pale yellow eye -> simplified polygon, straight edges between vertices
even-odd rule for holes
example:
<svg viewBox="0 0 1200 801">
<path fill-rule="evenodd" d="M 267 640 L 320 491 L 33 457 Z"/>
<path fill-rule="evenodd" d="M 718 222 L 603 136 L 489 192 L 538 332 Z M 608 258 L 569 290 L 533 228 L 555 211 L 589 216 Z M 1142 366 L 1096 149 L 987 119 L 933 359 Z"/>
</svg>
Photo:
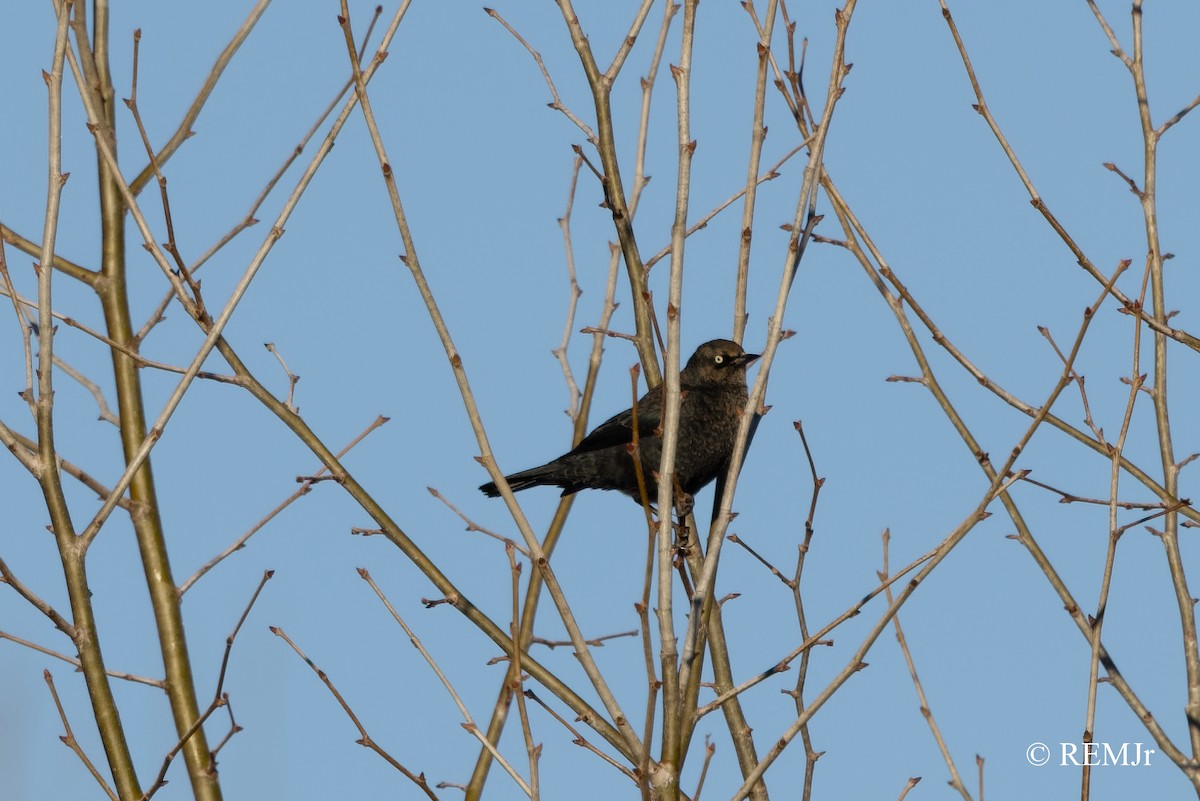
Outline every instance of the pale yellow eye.
<svg viewBox="0 0 1200 801">
<path fill-rule="evenodd" d="M 714 360 L 717 365 L 723 364 L 725 360 L 724 356 L 718 353 Z"/>
</svg>

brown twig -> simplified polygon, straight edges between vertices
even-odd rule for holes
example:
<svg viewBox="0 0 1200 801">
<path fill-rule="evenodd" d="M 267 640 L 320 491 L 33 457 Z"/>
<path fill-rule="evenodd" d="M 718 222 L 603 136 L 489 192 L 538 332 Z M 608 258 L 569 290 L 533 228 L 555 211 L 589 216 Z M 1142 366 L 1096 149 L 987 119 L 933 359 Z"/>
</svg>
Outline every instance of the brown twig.
<svg viewBox="0 0 1200 801">
<path fill-rule="evenodd" d="M 976 98 L 973 109 L 982 116 L 1005 153 L 1030 197 L 1030 201 L 1071 252 L 1079 265 L 1098 283 L 1106 284 L 1107 278 L 1093 263 L 1042 199 L 1001 129 L 987 104 L 965 46 L 945 0 L 940 0 L 942 15 L 954 40 Z M 1110 285 L 1109 292 L 1124 308 L 1139 315 L 1153 330 L 1200 351 L 1200 339 L 1185 332 L 1175 330 L 1165 325 L 1165 321 L 1139 308 L 1117 287 Z M 1113 52 L 1132 70 L 1132 62 L 1121 49 L 1107 23 L 1101 22 L 1113 46 Z M 1093 0 L 1087 1 L 1098 18 L 1103 20 Z M 1140 26 L 1140 1 L 1135 3 L 1137 10 L 1134 16 Z"/>
<path fill-rule="evenodd" d="M 118 342 L 64 314 L 52 311 L 53 318 L 95 339 L 106 347 L 132 359 L 139 366 L 180 374 L 186 373 L 185 368 L 148 359 L 128 346 Z M 204 371 L 199 371 L 196 378 L 241 386 L 241 380 L 236 377 Z M 37 303 L 17 294 L 14 299 L 25 307 L 36 308 Z M 8 295 L 6 288 L 0 286 L 0 295 Z"/>
<path fill-rule="evenodd" d="M 1056 488 L 1050 485 L 1025 476 L 1021 481 L 1044 489 L 1061 497 L 1059 503 L 1067 504 L 1074 503 L 1081 503 L 1105 506 L 1115 505 L 1117 508 L 1129 510 L 1145 510 L 1165 508 L 1166 504 L 1159 502 L 1134 502 L 1083 497 Z"/>
<path fill-rule="evenodd" d="M 53 650 L 3 631 L 0 631 L 0 639 L 4 639 L 70 664 L 77 668 L 81 668 L 81 663 L 78 659 Z M 156 687 L 160 689 L 164 688 L 165 684 L 162 680 L 150 678 L 111 669 L 106 671 L 108 676 L 136 683 Z"/>
<path fill-rule="evenodd" d="M 311 139 L 353 86 L 353 78 L 347 81 L 288 155 L 257 196 L 244 216 L 201 255 L 188 266 L 188 272 L 195 275 L 207 261 L 241 233 L 259 222 L 255 214 L 293 163 L 300 156 Z M 135 343 L 141 343 L 156 325 L 165 319 L 164 314 L 174 295 L 172 291 L 168 291 L 148 318 L 133 337 Z M 378 12 L 372 20 L 372 28 L 378 16 Z"/>
<path fill-rule="evenodd" d="M 228 731 L 211 751 L 212 758 L 215 762 L 217 755 L 232 738 L 235 735 L 243 730 L 243 727 L 236 723 L 233 713 L 232 703 L 229 701 L 228 694 L 224 698 L 223 708 L 228 712 L 230 725 Z"/>
<path fill-rule="evenodd" d="M 343 1 L 342 25 L 355 78 L 358 104 L 379 162 L 398 230 L 404 245 L 402 260 L 412 275 L 448 358 L 481 452 L 480 457 L 500 491 L 532 556 L 533 565 L 541 574 L 547 589 L 575 646 L 579 661 L 630 751 L 635 753 L 641 745 L 627 718 L 592 657 L 551 565 L 495 462 L 463 364 L 422 269 L 415 243 L 400 197 L 391 165 L 378 128 L 363 74 L 354 49 L 347 7 Z"/>
<path fill-rule="evenodd" d="M 219 671 L 217 684 L 214 694 L 214 704 L 223 694 L 223 687 L 234 641 L 266 584 L 274 576 L 275 570 L 265 570 L 260 581 L 238 620 L 233 630 L 226 639 L 225 648 Z"/>
<path fill-rule="evenodd" d="M 73 641 L 77 641 L 78 633 L 75 627 L 62 615 L 49 604 L 42 599 L 15 576 L 4 560 L 0 557 L 0 583 L 6 583 L 23 598 L 48 618 L 60 631 L 68 636 Z"/>
<path fill-rule="evenodd" d="M 108 784 L 88 757 L 76 739 L 54 684 L 53 677 L 49 670 L 44 670 L 43 676 L 51 694 L 65 731 L 64 735 L 59 738 L 67 747 L 75 753 L 111 801 L 119 801 L 118 796 Z"/>
<path fill-rule="evenodd" d="M 605 327 L 593 326 L 588 326 L 580 329 L 580 333 L 597 335 L 626 340 L 632 342 L 636 341 L 636 335 L 611 330 Z"/>
<path fill-rule="evenodd" d="M 690 237 L 698 231 L 704 228 L 719 214 L 739 199 L 747 195 L 747 189 L 743 187 L 708 212 L 687 228 L 685 236 Z M 780 167 L 811 142 L 811 136 L 805 141 L 789 150 L 785 155 L 765 172 L 756 178 L 754 187 L 773 180 L 781 175 L 778 171 Z M 656 263 L 670 254 L 671 248 L 667 244 L 645 262 L 645 267 L 648 272 Z M 743 241 L 749 241 L 749 236 L 743 233 Z"/>
<path fill-rule="evenodd" d="M 903 801 L 911 790 L 921 781 L 922 777 L 919 776 L 915 777 L 910 777 L 907 782 L 901 793 L 898 797 L 898 801 Z"/>
<path fill-rule="evenodd" d="M 462 512 L 434 487 L 426 487 L 429 493 L 444 504 L 456 515 L 466 523 L 466 532 L 478 532 L 497 540 L 507 546 L 511 544 L 527 558 L 532 558 L 530 552 L 512 539 L 499 534 L 476 523 Z"/>
<path fill-rule="evenodd" d="M 198 282 L 188 270 L 180 254 L 175 235 L 174 225 L 167 186 L 167 180 L 161 169 L 143 122 L 137 103 L 137 95 L 141 29 L 135 29 L 133 36 L 133 62 L 131 84 L 131 96 L 124 101 L 132 115 L 160 190 L 160 196 L 167 236 L 166 242 L 162 243 L 163 250 L 174 258 L 176 268 L 186 282 L 192 294 L 192 299 L 196 306 L 195 314 L 200 317 L 207 317 Z"/>
<path fill-rule="evenodd" d="M 204 712 L 198 716 L 191 726 L 182 734 L 174 746 L 165 756 L 159 772 L 147 791 L 140 797 L 140 801 L 148 801 L 161 789 L 167 785 L 166 774 L 175 757 L 184 749 L 188 742 L 202 730 L 203 725 L 216 710 L 228 703 L 228 695 L 223 695 L 212 702 Z M 210 770 L 213 770 L 210 753 Z"/>
<path fill-rule="evenodd" d="M 972 801 L 970 794 L 962 780 L 955 763 L 934 716 L 916 669 L 912 654 L 900 623 L 900 617 L 898 613 L 892 620 L 898 642 L 919 700 L 921 714 L 925 719 L 951 776 L 949 785 L 961 795 L 965 801 Z M 882 569 L 876 573 L 881 581 L 887 577 L 889 569 L 889 555 L 890 531 L 886 529 L 881 534 L 883 559 Z M 885 590 L 888 604 L 894 603 L 890 587 Z"/>
<path fill-rule="evenodd" d="M 600 647 L 607 641 L 621 638 L 632 637 L 637 637 L 639 634 L 639 629 L 629 630 L 587 639 L 586 642 L 590 645 Z M 568 640 L 550 640 L 536 636 L 531 639 L 531 643 L 545 646 L 552 649 L 559 647 L 566 647 L 573 644 Z"/>
<path fill-rule="evenodd" d="M 649 301 L 644 265 L 632 226 L 632 215 L 625 197 L 625 188 L 621 177 L 611 105 L 611 92 L 619 71 L 652 4 L 644 0 L 624 41 L 618 49 L 607 71 L 601 72 L 588 39 L 570 0 L 560 0 L 559 7 L 588 82 L 594 101 L 597 129 L 595 142 L 603 167 L 603 186 L 606 206 L 611 213 L 624 260 L 629 281 L 636 335 L 635 343 L 648 386 L 654 387 L 663 379 L 653 341 L 653 311 Z"/>
<path fill-rule="evenodd" d="M 235 552 L 245 547 L 246 542 L 275 517 L 294 502 L 310 492 L 315 483 L 315 479 L 322 476 L 329 469 L 323 465 L 311 480 L 304 481 L 299 489 L 286 498 L 227 548 L 208 562 L 180 585 L 178 592 L 182 596 L 203 576 Z M 336 455 L 339 460 L 373 431 L 388 422 L 390 418 L 379 416 L 361 432 Z"/>
<path fill-rule="evenodd" d="M 712 759 L 715 754 L 716 746 L 710 740 L 709 736 L 705 735 L 704 758 L 701 769 L 696 788 L 692 796 L 692 801 L 700 801 L 701 796 L 708 770 L 710 766 Z"/>
<path fill-rule="evenodd" d="M 793 588 L 792 579 L 786 576 L 777 568 L 736 534 L 731 534 L 727 536 L 727 540 L 731 543 L 739 545 L 764 566 L 774 576 L 790 589 Z"/>
<path fill-rule="evenodd" d="M 801 581 L 815 531 L 814 523 L 820 492 L 826 480 L 818 475 L 814 458 L 801 421 L 796 420 L 794 425 L 802 444 L 812 483 L 809 508 L 804 524 L 804 536 L 797 548 L 797 558 L 795 572 L 789 584 L 793 597 L 800 634 L 803 639 L 809 639 L 809 628 L 803 602 Z M 800 734 L 805 754 L 805 775 L 803 787 L 802 801 L 810 801 L 816 764 L 825 751 L 815 751 L 807 723 L 801 730 Z M 801 654 L 795 685 L 792 693 L 798 714 L 805 708 L 804 693 L 812 652 L 810 648 Z"/>
<path fill-rule="evenodd" d="M 287 408 L 295 414 L 299 414 L 299 409 L 294 402 L 294 393 L 296 385 L 301 377 L 291 372 L 275 344 L 271 342 L 264 343 L 265 348 L 277 359 L 281 367 L 284 371 L 288 379 L 289 385 L 286 399 L 284 403 Z"/>
<path fill-rule="evenodd" d="M 0 421 L 0 439 L 19 461 L 34 473 L 40 468 L 36 460 L 37 444 L 34 440 L 10 429 Z M 74 463 L 58 455 L 58 465 L 61 470 L 76 479 L 102 499 L 108 497 L 111 490 Z M 137 507 L 127 495 L 118 502 L 118 506 L 124 510 L 132 513 Z"/>
<path fill-rule="evenodd" d="M 228 64 L 252 31 L 254 27 L 269 4 L 270 0 L 258 0 L 234 35 L 218 57 L 204 83 L 186 112 L 182 121 L 167 143 L 155 154 L 153 160 L 160 165 L 165 164 L 174 153 L 193 133 L 191 126 L 199 116 L 211 93 L 215 88 Z M 155 169 L 152 164 L 148 164 L 130 185 L 135 195 L 145 186 L 154 175 Z"/>
<path fill-rule="evenodd" d="M 372 589 L 396 622 L 400 625 L 412 644 L 422 656 L 448 692 L 464 718 L 463 728 L 479 739 L 527 795 L 531 795 L 531 789 L 515 770 L 499 753 L 494 744 L 489 741 L 478 728 L 465 705 L 449 680 L 412 630 L 398 613 L 365 568 L 358 568 L 358 574 Z"/>
<path fill-rule="evenodd" d="M 521 729 L 525 744 L 530 773 L 528 793 L 532 801 L 540 801 L 540 785 L 539 762 L 542 750 L 541 745 L 534 742 L 525 697 L 522 691 L 525 676 L 522 669 L 522 648 L 517 648 L 512 652 L 508 682 L 513 696 L 516 700 Z M 521 564 L 515 560 L 515 544 L 508 543 L 505 550 L 509 564 L 511 580 L 512 617 L 510 624 L 510 635 L 514 643 L 521 643 L 520 596 L 520 584 Z"/>
<path fill-rule="evenodd" d="M 573 421 L 578 416 L 581 393 L 575 381 L 567 356 L 567 349 L 574 324 L 577 305 L 582 292 L 577 280 L 570 225 L 579 173 L 583 161 L 581 155 L 574 158 L 566 208 L 558 223 L 563 235 L 565 256 L 569 289 L 566 318 L 561 343 L 552 352 L 561 365 L 567 386 L 569 401 L 566 413 Z"/>
<path fill-rule="evenodd" d="M 889 587 L 932 559 L 937 551 L 930 551 L 915 560 L 897 573 L 867 592 L 860 600 L 853 604 L 819 630 L 804 640 L 790 652 L 763 671 L 733 688 L 720 694 L 714 700 L 696 710 L 696 718 L 702 717 L 717 709 L 727 700 L 745 692 L 763 681 L 790 669 L 790 663 L 815 646 L 833 646 L 833 641 L 825 638 L 845 621 L 857 616 L 867 604 Z"/>
<path fill-rule="evenodd" d="M 98 273 L 55 254 L 51 262 L 53 269 L 57 270 L 90 286 L 94 285 L 98 278 Z M 20 251 L 36 258 L 40 258 L 42 248 L 39 243 L 22 236 L 0 222 L 0 243 L 11 244 Z"/>
<path fill-rule="evenodd" d="M 25 316 L 17 300 L 17 293 L 8 270 L 5 249 L 0 238 L 0 276 L 3 280 L 3 285 L 0 285 L 0 292 L 6 293 L 12 302 L 15 320 L 18 326 L 23 346 L 25 374 L 25 387 L 21 395 L 26 401 L 32 413 L 34 394 L 33 388 L 34 380 L 34 371 L 31 339 L 32 335 L 32 326 Z"/>
<path fill-rule="evenodd" d="M 288 636 L 280 627 L 270 626 L 269 631 L 284 640 L 303 661 L 309 666 L 331 693 L 358 731 L 360 736 L 356 743 L 373 751 L 414 784 L 432 801 L 438 801 L 438 797 L 429 786 L 423 773 L 414 774 L 371 738 L 367 731 L 351 707 L 334 685 L 326 673 L 313 662 Z"/>
<path fill-rule="evenodd" d="M 652 95 L 655 87 L 672 22 L 680 7 L 679 3 L 670 2 L 663 5 L 663 14 L 649 67 L 645 76 L 641 81 L 641 107 L 639 117 L 633 186 L 629 202 L 629 213 L 631 217 L 635 216 L 644 190 L 652 178 L 646 174 L 645 168 Z"/>
<path fill-rule="evenodd" d="M 572 743 L 585 749 L 594 754 L 629 778 L 633 782 L 637 783 L 638 779 L 634 772 L 591 744 L 582 734 L 565 719 L 544 702 L 534 691 L 526 689 L 524 693 L 525 697 L 535 702 L 573 735 Z"/>
<path fill-rule="evenodd" d="M 217 709 L 228 706 L 230 697 L 223 690 L 225 679 L 234 641 L 266 584 L 274 575 L 274 570 L 266 570 L 231 633 L 227 636 L 223 655 L 219 670 L 217 683 L 213 698 L 206 710 L 200 715 L 188 730 L 182 734 L 174 746 L 166 755 L 154 782 L 142 797 L 140 801 L 148 801 L 167 783 L 166 776 L 173 760 Z M 209 752 L 209 772 L 216 774 L 215 756 L 218 750 L 235 734 L 242 729 L 234 721 L 230 711 L 231 729 L 216 749 Z"/>
<path fill-rule="evenodd" d="M 550 108 L 559 111 L 581 130 L 594 146 L 597 142 L 596 135 L 588 125 L 576 115 L 563 103 L 541 56 L 503 17 L 499 12 L 492 8 L 484 7 L 484 12 L 500 23 L 529 53 L 535 61 L 552 95 L 552 101 L 546 105 Z"/>
<path fill-rule="evenodd" d="M 1105 442 L 1102 428 L 1098 427 L 1093 420 L 1084 377 L 1076 371 L 1072 371 L 1072 378 L 1078 388 L 1084 415 L 1084 421 L 1098 442 Z M 1060 359 L 1065 365 L 1066 357 L 1059 348 L 1048 328 L 1038 325 L 1038 330 L 1049 343 Z M 1127 260 L 1120 263 L 1127 266 L 1130 262 Z"/>
</svg>

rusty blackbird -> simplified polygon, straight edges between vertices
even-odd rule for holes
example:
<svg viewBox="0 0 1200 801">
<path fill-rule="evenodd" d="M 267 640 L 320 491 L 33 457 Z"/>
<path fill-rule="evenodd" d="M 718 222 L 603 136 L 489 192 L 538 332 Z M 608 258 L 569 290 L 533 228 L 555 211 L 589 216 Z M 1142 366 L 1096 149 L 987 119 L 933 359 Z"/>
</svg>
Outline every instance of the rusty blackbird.
<svg viewBox="0 0 1200 801">
<path fill-rule="evenodd" d="M 686 494 L 693 495 L 715 478 L 724 478 L 734 446 L 739 419 L 747 401 L 746 368 L 760 356 L 747 353 L 734 341 L 719 339 L 701 344 L 680 373 L 681 397 L 675 470 L 679 485 Z M 505 476 L 514 492 L 545 484 L 560 487 L 564 496 L 585 489 L 618 490 L 640 501 L 635 465 L 628 446 L 633 440 L 633 410 L 629 408 L 599 425 L 569 452 L 544 465 Z M 662 445 L 663 388 L 661 384 L 647 392 L 637 403 L 637 429 L 642 468 L 648 499 L 657 498 L 656 473 L 660 465 Z M 479 487 L 488 497 L 497 497 L 500 493 L 492 481 Z"/>
</svg>

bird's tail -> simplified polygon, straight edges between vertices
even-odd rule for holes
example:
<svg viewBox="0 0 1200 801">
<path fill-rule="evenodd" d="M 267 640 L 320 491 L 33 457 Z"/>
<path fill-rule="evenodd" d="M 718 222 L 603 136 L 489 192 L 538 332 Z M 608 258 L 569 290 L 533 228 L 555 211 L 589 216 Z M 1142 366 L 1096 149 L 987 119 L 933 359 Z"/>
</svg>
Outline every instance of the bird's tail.
<svg viewBox="0 0 1200 801">
<path fill-rule="evenodd" d="M 522 471 L 506 476 L 506 480 L 514 493 L 534 486 L 557 485 L 557 481 L 553 471 L 547 465 Z M 499 497 L 500 493 L 494 482 L 488 482 L 478 487 L 487 497 Z"/>
</svg>

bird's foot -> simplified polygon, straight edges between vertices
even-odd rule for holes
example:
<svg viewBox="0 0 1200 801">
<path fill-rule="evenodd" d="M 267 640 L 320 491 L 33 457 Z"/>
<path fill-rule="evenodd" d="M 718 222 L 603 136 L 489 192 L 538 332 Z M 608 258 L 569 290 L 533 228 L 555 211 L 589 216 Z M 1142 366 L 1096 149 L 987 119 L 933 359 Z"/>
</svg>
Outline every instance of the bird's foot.
<svg viewBox="0 0 1200 801">
<path fill-rule="evenodd" d="M 694 507 L 694 496 L 677 488 L 676 493 L 675 505 L 677 517 L 681 522 L 685 520 L 691 514 Z"/>
</svg>

